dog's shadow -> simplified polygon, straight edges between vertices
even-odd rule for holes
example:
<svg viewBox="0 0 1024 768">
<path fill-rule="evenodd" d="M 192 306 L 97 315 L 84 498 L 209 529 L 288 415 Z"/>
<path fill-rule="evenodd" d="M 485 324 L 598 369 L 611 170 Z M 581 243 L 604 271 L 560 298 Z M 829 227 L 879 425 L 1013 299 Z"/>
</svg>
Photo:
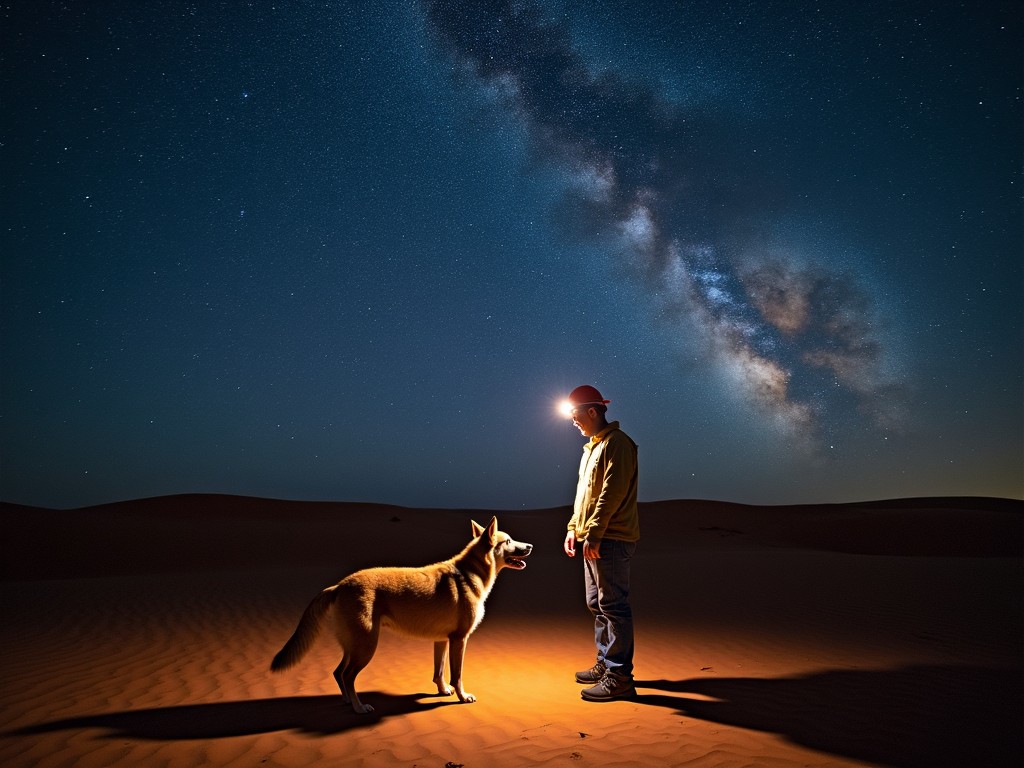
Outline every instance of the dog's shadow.
<svg viewBox="0 0 1024 768">
<path fill-rule="evenodd" d="M 71 729 L 95 728 L 106 730 L 109 738 L 128 738 L 157 741 L 200 740 L 251 735 L 290 730 L 312 735 L 325 736 L 375 725 L 387 718 L 415 713 L 459 703 L 457 699 L 433 694 L 392 695 L 372 692 L 364 701 L 374 706 L 374 712 L 359 715 L 338 694 L 332 695 L 229 701 L 120 711 L 55 720 L 22 728 L 12 732 L 18 735 L 31 735 Z"/>
</svg>

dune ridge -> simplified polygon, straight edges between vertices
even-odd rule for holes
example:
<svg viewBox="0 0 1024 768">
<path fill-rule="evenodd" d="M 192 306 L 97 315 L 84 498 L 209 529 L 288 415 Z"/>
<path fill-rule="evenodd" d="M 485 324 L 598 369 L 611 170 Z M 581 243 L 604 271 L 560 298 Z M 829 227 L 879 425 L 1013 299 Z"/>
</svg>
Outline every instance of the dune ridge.
<svg viewBox="0 0 1024 768">
<path fill-rule="evenodd" d="M 352 528 L 382 521 L 433 526 L 437 519 L 533 519 L 551 521 L 560 529 L 568 507 L 535 510 L 431 509 L 356 502 L 293 501 L 215 494 L 186 494 L 126 501 L 62 511 L 0 502 L 0 520 L 8 533 L 0 550 L 0 580 L 125 574 L 205 567 L 227 568 L 274 562 L 283 565 L 321 560 L 327 564 L 337 557 L 333 536 L 361 533 Z M 732 537 L 754 546 L 765 545 L 854 553 L 914 556 L 1020 557 L 1024 552 L 1024 501 L 998 498 L 958 497 L 950 498 L 918 498 L 817 505 L 759 506 L 707 500 L 651 501 L 640 505 L 644 528 L 660 531 L 655 543 L 645 536 L 644 549 L 663 540 L 680 549 L 706 546 L 708 539 Z M 286 524 L 302 526 L 308 537 L 283 539 L 276 530 Z M 202 522 L 202 536 L 185 524 L 190 521 Z M 64 540 L 76 542 L 74 547 L 59 547 Z"/>
</svg>

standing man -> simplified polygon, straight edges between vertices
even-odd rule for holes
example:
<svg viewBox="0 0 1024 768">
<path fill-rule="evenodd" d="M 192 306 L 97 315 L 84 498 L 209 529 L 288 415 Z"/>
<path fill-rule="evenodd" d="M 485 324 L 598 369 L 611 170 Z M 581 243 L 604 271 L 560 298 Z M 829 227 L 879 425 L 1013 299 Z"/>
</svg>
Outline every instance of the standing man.
<svg viewBox="0 0 1024 768">
<path fill-rule="evenodd" d="M 619 428 L 619 423 L 606 421 L 607 401 L 593 386 L 585 385 L 573 389 L 563 409 L 588 442 L 583 449 L 573 513 L 563 547 L 568 557 L 575 557 L 578 548 L 583 554 L 587 604 L 595 619 L 596 664 L 590 669 L 576 673 L 576 682 L 593 686 L 581 690 L 582 698 L 588 701 L 605 701 L 635 694 L 633 675 L 633 622 L 630 604 L 630 564 L 639 536 L 637 501 L 638 474 L 637 446 L 629 436 Z"/>
</svg>

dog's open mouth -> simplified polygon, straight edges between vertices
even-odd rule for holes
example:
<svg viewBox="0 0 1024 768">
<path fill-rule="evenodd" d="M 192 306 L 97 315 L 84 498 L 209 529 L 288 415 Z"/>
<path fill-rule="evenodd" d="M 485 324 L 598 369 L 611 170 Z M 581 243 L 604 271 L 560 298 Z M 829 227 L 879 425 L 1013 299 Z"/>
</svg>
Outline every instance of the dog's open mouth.
<svg viewBox="0 0 1024 768">
<path fill-rule="evenodd" d="M 506 556 L 504 559 L 505 566 L 517 570 L 523 570 L 526 566 L 524 559 L 518 557 Z"/>
</svg>

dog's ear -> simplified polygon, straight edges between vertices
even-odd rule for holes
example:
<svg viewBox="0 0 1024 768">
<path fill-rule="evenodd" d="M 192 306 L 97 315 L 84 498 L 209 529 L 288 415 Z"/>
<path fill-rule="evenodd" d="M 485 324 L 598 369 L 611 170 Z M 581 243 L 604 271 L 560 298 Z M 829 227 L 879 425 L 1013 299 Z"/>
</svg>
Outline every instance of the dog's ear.
<svg viewBox="0 0 1024 768">
<path fill-rule="evenodd" d="M 495 540 L 498 529 L 498 525 L 496 515 L 490 522 L 487 531 L 489 540 L 493 543 Z"/>
<path fill-rule="evenodd" d="M 471 521 L 472 534 L 474 538 L 479 537 L 484 531 L 483 527 L 474 521 L 472 519 Z"/>
</svg>

